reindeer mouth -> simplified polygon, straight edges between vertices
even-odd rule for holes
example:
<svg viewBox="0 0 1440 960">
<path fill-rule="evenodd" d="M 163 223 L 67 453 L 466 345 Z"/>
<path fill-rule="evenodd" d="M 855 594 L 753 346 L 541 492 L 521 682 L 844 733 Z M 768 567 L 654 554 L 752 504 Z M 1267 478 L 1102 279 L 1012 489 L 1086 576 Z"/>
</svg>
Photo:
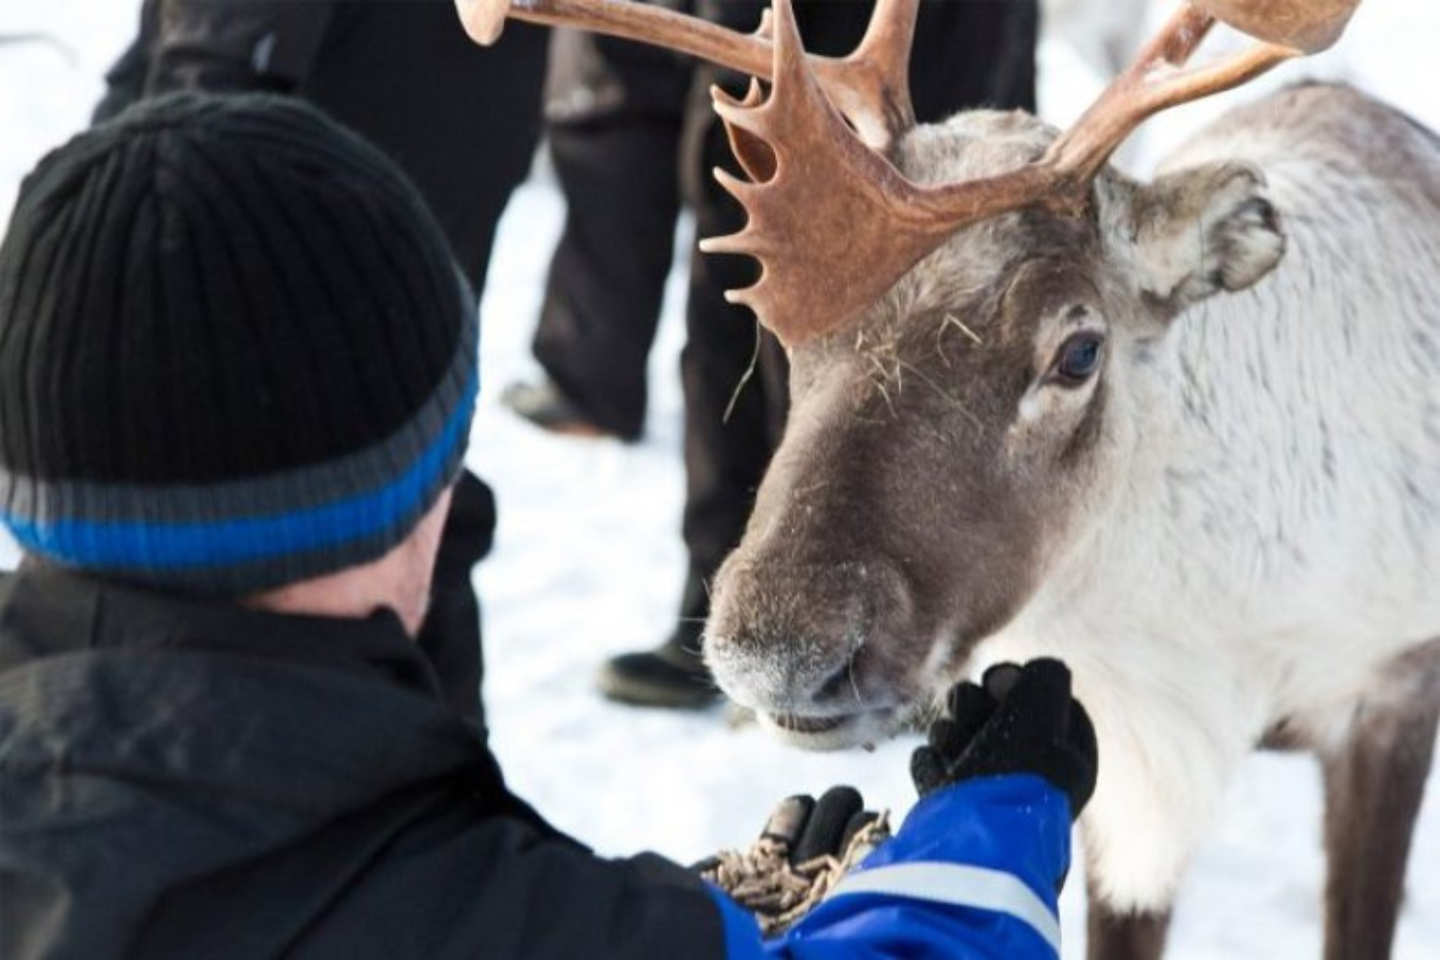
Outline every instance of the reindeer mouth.
<svg viewBox="0 0 1440 960">
<path fill-rule="evenodd" d="M 806 750 L 835 750 L 870 744 L 889 737 L 899 728 L 899 711 L 887 707 L 846 714 L 818 716 L 763 711 L 758 713 L 762 723 L 776 733 L 781 740 Z"/>
<path fill-rule="evenodd" d="M 775 725 L 785 731 L 802 734 L 818 734 L 827 733 L 843 725 L 851 717 L 843 716 L 821 717 L 809 717 L 792 714 L 773 714 L 769 717 Z"/>
</svg>

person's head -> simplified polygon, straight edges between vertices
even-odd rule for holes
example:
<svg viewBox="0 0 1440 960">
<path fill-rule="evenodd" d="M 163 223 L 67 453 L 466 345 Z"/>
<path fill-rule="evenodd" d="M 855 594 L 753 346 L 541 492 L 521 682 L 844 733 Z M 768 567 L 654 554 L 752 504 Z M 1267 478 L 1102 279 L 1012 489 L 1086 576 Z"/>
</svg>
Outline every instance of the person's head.
<svg viewBox="0 0 1440 960">
<path fill-rule="evenodd" d="M 393 606 L 413 632 L 423 611 L 438 532 L 465 449 L 477 389 L 475 305 L 437 225 L 413 185 L 380 151 L 299 102 L 280 98 L 177 95 L 146 103 L 82 135 L 44 158 L 23 184 L 0 254 L 0 516 L 30 557 L 113 581 L 194 597 L 235 599 L 295 611 L 364 615 L 364 604 Z"/>
</svg>

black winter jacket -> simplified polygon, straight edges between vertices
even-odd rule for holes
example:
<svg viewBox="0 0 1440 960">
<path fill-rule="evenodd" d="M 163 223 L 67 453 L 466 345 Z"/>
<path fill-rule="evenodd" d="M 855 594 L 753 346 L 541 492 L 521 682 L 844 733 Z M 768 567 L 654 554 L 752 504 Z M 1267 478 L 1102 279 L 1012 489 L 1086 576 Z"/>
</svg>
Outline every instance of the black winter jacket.
<svg viewBox="0 0 1440 960">
<path fill-rule="evenodd" d="M 388 612 L 362 621 L 294 617 L 160 598 L 48 569 L 32 569 L 0 580 L 0 958 L 106 958 L 409 957 L 586 958 L 722 956 L 723 932 L 715 902 L 692 873 L 653 855 L 607 862 L 555 831 L 505 788 L 496 763 L 476 730 L 444 706 L 433 670 Z"/>
<path fill-rule="evenodd" d="M 466 35 L 449 0 L 145 0 L 137 39 L 109 72 L 107 93 L 95 112 L 96 122 L 112 117 L 139 98 L 180 90 L 223 92 L 262 90 L 299 96 L 373 142 L 392 157 L 419 187 L 445 232 L 469 282 L 482 290 L 498 221 L 512 190 L 527 176 L 538 137 L 547 30 L 522 24 L 507 28 L 505 41 L 492 48 L 477 47 Z"/>
<path fill-rule="evenodd" d="M 338 5 L 327 0 L 248 0 L 244 2 L 178 2 L 174 0 L 143 0 L 138 37 L 107 74 L 108 94 L 97 109 L 95 120 L 106 120 L 142 96 L 189 88 L 217 92 L 265 89 L 288 93 L 309 75 Z"/>
</svg>

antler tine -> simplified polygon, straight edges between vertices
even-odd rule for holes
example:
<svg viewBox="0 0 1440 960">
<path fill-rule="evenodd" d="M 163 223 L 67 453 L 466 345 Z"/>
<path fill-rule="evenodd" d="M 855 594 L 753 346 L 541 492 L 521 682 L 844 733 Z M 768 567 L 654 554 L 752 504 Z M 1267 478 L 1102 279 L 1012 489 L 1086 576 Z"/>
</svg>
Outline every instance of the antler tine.
<svg viewBox="0 0 1440 960">
<path fill-rule="evenodd" d="M 850 119 L 861 139 L 874 148 L 885 151 L 916 123 L 909 85 L 909 65 L 920 0 L 876 0 L 866 34 L 855 51 L 836 65 L 837 82 L 826 86 L 838 108 Z M 840 102 L 844 95 L 852 97 L 856 102 Z"/>
<path fill-rule="evenodd" d="M 1184 66 L 1216 22 L 1213 17 L 1186 2 L 1133 62 L 1052 146 L 1042 164 L 1051 168 L 1060 186 L 1054 204 L 1080 205 L 1085 187 L 1119 146 L 1143 121 L 1163 110 L 1239 86 L 1302 52 L 1296 48 L 1263 42 L 1207 66 L 1184 70 Z"/>
<path fill-rule="evenodd" d="M 670 48 L 761 79 L 773 79 L 774 51 L 762 28 L 753 34 L 744 34 L 663 7 L 626 0 L 455 0 L 463 25 L 473 40 L 487 46 L 499 40 L 506 17 L 545 25 L 568 26 Z M 908 58 L 919 0 L 877 0 L 866 36 L 853 55 L 840 59 L 810 55 L 805 56 L 827 95 L 868 145 L 885 151 L 915 123 L 908 90 Z"/>
<path fill-rule="evenodd" d="M 1184 66 L 1217 21 L 1186 1 L 1132 63 L 1052 145 L 1041 159 L 1016 171 L 999 176 L 923 189 L 921 202 L 931 215 L 946 219 L 954 229 L 974 221 L 1021 208 L 1041 205 L 1061 213 L 1079 214 L 1088 204 L 1090 183 L 1125 138 L 1146 119 L 1162 110 L 1239 86 L 1302 52 L 1292 47 L 1269 43 L 1256 44 L 1211 64 L 1190 68 Z"/>
<path fill-rule="evenodd" d="M 455 0 L 462 22 L 472 39 L 487 46 L 499 39 L 506 17 L 544 25 L 572 27 L 665 47 L 757 77 L 769 78 L 772 65 L 771 43 L 755 35 L 741 33 L 663 7 L 624 0 Z"/>
<path fill-rule="evenodd" d="M 745 182 L 718 170 L 716 179 L 744 205 L 750 221 L 740 233 L 701 241 L 704 252 L 750 255 L 761 261 L 761 278 L 752 287 L 726 293 L 729 301 L 746 305 L 789 347 L 839 326 L 885 293 L 900 275 L 942 240 L 950 225 L 937 218 L 915 215 L 919 189 L 855 135 L 807 68 L 790 0 L 776 0 L 774 24 L 775 47 L 774 82 L 769 98 L 762 101 L 754 88 L 743 102 L 713 89 L 715 104 L 744 167 L 757 182 Z"/>
<path fill-rule="evenodd" d="M 1194 0 L 1196 6 L 1225 23 L 1260 40 L 1296 48 L 1307 54 L 1319 52 L 1331 46 L 1341 35 L 1361 0 Z"/>
<path fill-rule="evenodd" d="M 935 215 L 948 218 L 954 227 L 1025 206 L 1043 205 L 1063 213 L 1078 213 L 1088 202 L 1089 184 L 1124 139 L 1145 120 L 1163 110 L 1237 87 L 1290 59 L 1323 49 L 1336 41 L 1361 0 L 1184 0 L 1176 13 L 1130 65 L 1036 163 L 1002 176 L 922 190 L 923 202 Z M 1234 18 L 1235 27 L 1265 40 L 1206 66 L 1184 67 L 1216 22 L 1216 15 Z"/>
</svg>

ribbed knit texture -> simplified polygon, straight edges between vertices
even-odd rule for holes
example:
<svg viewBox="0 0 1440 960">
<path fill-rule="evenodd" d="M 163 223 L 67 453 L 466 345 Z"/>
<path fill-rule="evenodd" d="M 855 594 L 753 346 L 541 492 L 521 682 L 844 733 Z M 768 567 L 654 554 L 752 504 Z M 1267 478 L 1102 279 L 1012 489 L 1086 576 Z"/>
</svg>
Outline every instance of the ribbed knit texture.
<svg viewBox="0 0 1440 960">
<path fill-rule="evenodd" d="M 24 183 L 0 255 L 0 513 L 27 549 L 67 565 L 107 572 L 115 578 L 201 593 L 239 595 L 378 557 L 406 535 L 455 475 L 464 449 L 475 389 L 475 308 L 425 203 L 392 162 L 377 150 L 297 101 L 266 97 L 219 98 L 188 94 L 153 101 L 80 136 L 44 159 Z"/>
</svg>

